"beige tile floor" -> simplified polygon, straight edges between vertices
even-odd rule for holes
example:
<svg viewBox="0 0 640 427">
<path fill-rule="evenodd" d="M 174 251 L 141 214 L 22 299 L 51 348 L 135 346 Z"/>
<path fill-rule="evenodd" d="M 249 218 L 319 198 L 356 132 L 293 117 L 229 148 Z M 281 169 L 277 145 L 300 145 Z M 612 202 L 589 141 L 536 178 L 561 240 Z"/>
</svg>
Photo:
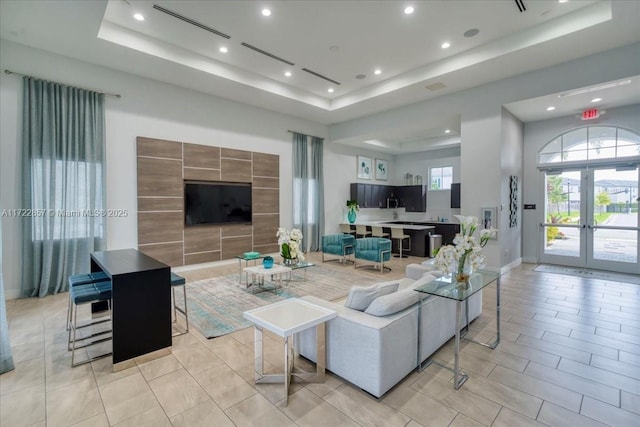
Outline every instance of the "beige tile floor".
<svg viewBox="0 0 640 427">
<path fill-rule="evenodd" d="M 70 356 L 66 349 L 65 320 L 67 293 L 39 299 L 12 300 L 7 302 L 11 342 L 17 369 L 0 376 L 0 423 L 1 427 L 34 426 L 276 426 L 511 426 L 547 425 L 558 426 L 640 426 L 640 286 L 605 281 L 533 272 L 534 265 L 522 265 L 502 277 L 502 343 L 493 351 L 469 342 L 462 345 L 461 365 L 470 378 L 457 392 L 452 387 L 452 373 L 433 364 L 420 373 L 413 372 L 379 400 L 329 373 L 325 384 L 293 385 L 288 407 L 282 405 L 282 385 L 253 384 L 253 332 L 251 328 L 209 341 L 192 328 L 191 333 L 175 338 L 171 354 L 153 361 L 140 360 L 131 368 L 113 374 L 109 358 L 71 369 Z M 483 291 L 484 312 L 471 328 L 477 339 L 490 339 L 495 329 L 495 286 Z M 267 371 L 275 372 L 281 369 L 281 343 L 275 336 L 265 334 Z M 236 263 L 181 273 L 190 281 L 236 271 Z M 405 265 L 418 259 L 393 259 L 391 269 L 383 278 L 402 277 Z M 451 340 L 434 355 L 442 363 L 454 361 Z M 349 274 L 352 267 L 326 263 Z M 378 278 L 379 272 L 366 272 Z"/>
</svg>

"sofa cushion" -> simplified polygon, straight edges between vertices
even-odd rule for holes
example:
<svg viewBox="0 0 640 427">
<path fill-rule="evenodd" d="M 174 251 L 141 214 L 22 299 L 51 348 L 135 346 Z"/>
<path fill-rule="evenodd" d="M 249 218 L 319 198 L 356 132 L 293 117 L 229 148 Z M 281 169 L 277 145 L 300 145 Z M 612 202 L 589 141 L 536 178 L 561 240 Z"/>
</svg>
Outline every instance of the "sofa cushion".
<svg viewBox="0 0 640 427">
<path fill-rule="evenodd" d="M 378 297 L 393 293 L 397 291 L 399 285 L 399 281 L 391 281 L 389 282 L 383 282 L 366 287 L 353 286 L 350 290 L 347 299 L 345 303 L 345 307 L 361 311 L 363 311 Z"/>
<path fill-rule="evenodd" d="M 365 313 L 377 316 L 385 316 L 396 313 L 407 308 L 419 301 L 424 296 L 413 290 L 416 288 L 432 281 L 436 278 L 428 274 L 424 274 L 426 275 L 412 283 L 406 288 L 400 291 L 394 293 L 381 296 L 377 298 L 366 308 Z"/>
</svg>

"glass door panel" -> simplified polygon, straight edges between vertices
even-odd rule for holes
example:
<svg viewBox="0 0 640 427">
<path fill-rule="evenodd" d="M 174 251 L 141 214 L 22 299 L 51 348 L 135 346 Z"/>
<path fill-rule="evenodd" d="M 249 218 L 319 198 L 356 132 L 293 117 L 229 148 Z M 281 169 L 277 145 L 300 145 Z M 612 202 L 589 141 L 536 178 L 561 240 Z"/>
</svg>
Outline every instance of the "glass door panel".
<svg viewBox="0 0 640 427">
<path fill-rule="evenodd" d="M 544 172 L 545 199 L 544 208 L 544 219 L 542 225 L 543 235 L 542 262 L 557 263 L 579 266 L 584 264 L 585 256 L 584 231 L 584 206 L 582 202 L 583 198 L 581 194 L 582 171 L 565 171 L 558 173 Z"/>
<path fill-rule="evenodd" d="M 590 217 L 587 227 L 587 234 L 589 242 L 587 263 L 595 268 L 599 268 L 632 273 L 639 273 L 638 238 L 639 234 L 638 221 L 638 168 L 632 169 L 627 168 L 623 170 L 614 168 L 598 169 L 592 170 L 588 180 L 590 197 L 589 208 Z"/>
</svg>

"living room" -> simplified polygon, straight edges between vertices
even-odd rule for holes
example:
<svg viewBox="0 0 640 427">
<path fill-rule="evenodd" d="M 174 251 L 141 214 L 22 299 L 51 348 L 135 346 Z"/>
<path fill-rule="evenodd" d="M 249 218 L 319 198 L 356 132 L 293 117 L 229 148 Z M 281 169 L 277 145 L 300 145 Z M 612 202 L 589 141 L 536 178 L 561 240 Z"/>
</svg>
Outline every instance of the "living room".
<svg viewBox="0 0 640 427">
<path fill-rule="evenodd" d="M 430 167 L 453 166 L 454 180 L 461 182 L 462 209 L 448 206 L 448 192 L 427 193 L 427 211 L 409 214 L 401 209 L 360 209 L 359 221 L 393 220 L 394 211 L 401 220 L 416 221 L 446 218 L 453 223 L 455 214 L 478 215 L 484 206 L 497 208 L 499 236 L 483 249 L 489 268 L 502 273 L 513 271 L 537 284 L 530 269 L 519 264 L 540 262 L 540 192 L 537 152 L 554 137 L 584 124 L 573 111 L 525 122 L 511 111 L 518 102 L 628 78 L 638 79 L 639 34 L 620 15 L 634 16 L 637 6 L 610 3 L 615 20 L 606 24 L 624 28 L 619 38 L 603 44 L 591 53 L 557 47 L 560 59 L 540 51 L 553 49 L 552 41 L 539 49 L 540 66 L 519 71 L 516 64 L 510 76 L 478 85 L 472 84 L 436 97 L 398 104 L 389 100 L 388 107 L 336 121 L 319 108 L 299 103 L 289 103 L 272 94 L 257 96 L 254 105 L 234 100 L 232 93 L 249 91 L 238 82 L 228 82 L 227 90 L 216 95 L 196 89 L 207 86 L 207 73 L 150 56 L 138 72 L 104 64 L 94 57 L 78 59 L 60 47 L 50 48 L 29 39 L 30 35 L 10 35 L 3 4 L 0 68 L 59 82 L 123 95 L 105 100 L 106 162 L 106 207 L 128 213 L 124 216 L 106 218 L 106 244 L 108 249 L 138 248 L 137 137 L 142 137 L 262 153 L 279 156 L 279 198 L 280 226 L 292 228 L 293 152 L 290 130 L 324 139 L 324 234 L 339 233 L 339 224 L 345 221 L 351 183 L 383 183 L 356 178 L 356 157 L 387 160 L 389 175 L 386 185 L 403 185 L 407 172 L 427 178 Z M 22 79 L 4 73 L 0 76 L 2 209 L 21 207 L 21 187 L 9 183 L 21 182 Z M 67 299 L 27 299 L 21 298 L 22 242 L 19 218 L 2 217 L 2 282 L 14 328 L 29 322 L 27 315 L 39 310 L 46 312 L 63 309 Z M 301 399 L 334 413 L 332 404 L 315 399 L 325 397 L 333 385 L 374 412 L 392 409 L 398 425 L 426 424 L 423 412 L 399 407 L 422 404 L 409 378 L 386 403 L 371 398 L 330 375 L 326 388 L 302 387 Z M 176 350 L 223 360 L 227 377 L 232 378 L 234 350 L 246 358 L 253 332 L 249 327 L 234 337 L 201 341 L 190 334 L 173 344 Z M 50 413 L 56 400 L 45 401 L 45 394 L 61 385 L 49 382 L 43 370 L 55 372 L 63 362 L 45 361 L 46 338 L 39 329 L 42 371 L 26 377 L 20 386 L 9 385 L 2 394 L 3 412 L 9 395 L 41 385 L 42 404 L 36 411 L 53 416 L 31 420 L 49 425 L 64 418 Z M 366 140 L 384 139 L 386 134 L 406 138 L 437 126 L 453 130 L 453 136 L 441 136 L 429 150 L 412 151 L 361 143 Z M 510 421 L 553 424 L 552 417 L 541 418 L 517 405 L 510 406 L 495 396 L 490 403 L 500 406 L 493 416 L 474 421 L 481 424 L 508 425 Z M 624 414 L 620 420 L 638 420 L 629 402 L 638 402 L 639 389 L 622 388 L 623 403 L 594 398 L 585 408 L 596 408 L 580 421 L 617 424 L 598 415 L 604 403 Z M 608 107 L 596 124 L 639 131 L 640 103 Z M 62 372 L 89 389 L 103 380 L 104 362 L 94 362 L 97 367 L 66 369 Z M 447 425 L 458 416 L 456 423 L 471 422 L 468 415 L 429 396 L 422 403 L 447 416 L 432 419 L 433 425 Z M 509 227 L 509 195 L 507 177 L 517 176 L 521 183 L 517 226 Z M 236 263 L 199 265 L 199 273 L 187 268 L 183 274 L 196 280 L 207 274 L 225 275 L 235 271 Z M 104 410 L 78 420 L 94 425 L 128 420 L 133 423 L 132 416 L 107 417 Z M 394 259 L 391 273 L 380 280 L 403 278 L 406 264 L 424 261 L 415 257 L 406 260 Z M 268 400 L 251 404 L 268 405 L 292 423 L 321 423 L 287 412 Z M 166 423 L 178 416 L 159 404 L 149 405 L 151 415 Z M 104 6 L 83 5 L 82 12 L 99 24 Z M 427 378 L 446 375 L 433 365 L 420 375 L 421 386 L 429 382 Z M 465 392 L 464 387 L 449 399 L 474 400 L 483 391 Z M 617 331 L 633 336 L 638 328 L 623 321 Z M 224 418 L 232 405 L 227 401 L 211 412 Z M 222 423 L 242 424 L 241 408 Z M 241 389 L 253 397 L 254 382 L 242 379 Z M 126 58 L 125 48 L 110 46 L 118 62 Z M 376 424 L 369 418 L 355 419 L 337 418 L 347 423 Z M 495 301 L 485 294 L 485 316 L 495 308 Z M 549 353 L 531 346 L 531 354 L 544 359 Z M 185 85 L 168 82 L 171 74 L 182 76 Z M 523 204 L 538 204 L 538 210 L 524 210 Z M 18 352 L 20 362 L 36 360 Z M 563 335 L 557 324 L 546 331 Z M 525 284 L 512 276 L 518 287 L 527 292 Z M 519 328 L 542 326 L 533 320 Z M 580 407 L 571 405 L 570 411 L 579 416 Z M 638 374 L 629 373 L 635 388 Z M 281 393 L 281 388 L 274 388 L 264 393 Z M 477 383 L 487 385 L 491 380 L 483 378 Z M 147 387 L 147 377 L 138 385 Z M 310 254 L 316 262 L 320 254 Z M 25 405 L 22 414 L 32 410 Z M 625 343 L 618 350 L 628 351 Z M 347 276 L 353 271 L 344 266 Z M 537 396 L 531 389 L 525 394 Z M 10 381 L 1 376 L 3 385 Z M 155 71 L 152 65 L 162 63 Z"/>
</svg>

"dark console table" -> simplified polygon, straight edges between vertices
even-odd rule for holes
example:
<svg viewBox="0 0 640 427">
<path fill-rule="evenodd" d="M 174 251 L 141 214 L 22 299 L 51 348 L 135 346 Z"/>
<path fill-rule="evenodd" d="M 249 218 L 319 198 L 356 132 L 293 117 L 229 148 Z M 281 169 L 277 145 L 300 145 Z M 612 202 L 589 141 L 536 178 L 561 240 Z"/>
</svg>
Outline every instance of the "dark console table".
<svg viewBox="0 0 640 427">
<path fill-rule="evenodd" d="M 112 313 L 113 359 L 114 371 L 119 370 L 117 364 L 142 355 L 172 347 L 171 320 L 170 267 L 134 249 L 124 249 L 91 253 L 91 272 L 103 271 L 112 279 Z"/>
</svg>

